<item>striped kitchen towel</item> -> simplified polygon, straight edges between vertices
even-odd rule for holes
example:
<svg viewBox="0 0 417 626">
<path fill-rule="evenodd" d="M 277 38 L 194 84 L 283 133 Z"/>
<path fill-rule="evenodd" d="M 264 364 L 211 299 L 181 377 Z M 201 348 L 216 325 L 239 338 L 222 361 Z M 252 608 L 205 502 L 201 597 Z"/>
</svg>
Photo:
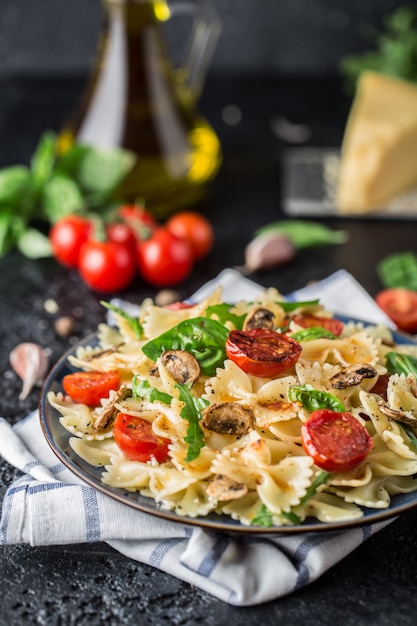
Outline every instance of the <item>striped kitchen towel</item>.
<svg viewBox="0 0 417 626">
<path fill-rule="evenodd" d="M 245 606 L 260 604 L 289 594 L 313 581 L 385 525 L 388 521 L 331 533 L 299 534 L 246 534 L 230 535 L 171 521 L 141 512 L 111 498 L 84 483 L 58 460 L 43 437 L 38 415 L 36 411 L 11 428 L 5 419 L 0 419 L 0 453 L 7 462 L 22 471 L 21 476 L 8 487 L 4 498 L 0 523 L 0 544 L 52 545 L 104 541 L 128 557 L 160 569 L 201 589 L 232 605 Z M 299 300 L 320 297 L 327 308 L 372 321 L 387 321 L 366 292 L 347 272 L 340 271 L 325 280 L 308 287 L 290 296 Z M 224 300 L 249 299 L 262 289 L 257 284 L 247 280 L 234 270 L 225 270 L 218 278 L 204 286 L 193 298 L 197 300 L 212 292 L 218 284 L 223 284 Z"/>
</svg>

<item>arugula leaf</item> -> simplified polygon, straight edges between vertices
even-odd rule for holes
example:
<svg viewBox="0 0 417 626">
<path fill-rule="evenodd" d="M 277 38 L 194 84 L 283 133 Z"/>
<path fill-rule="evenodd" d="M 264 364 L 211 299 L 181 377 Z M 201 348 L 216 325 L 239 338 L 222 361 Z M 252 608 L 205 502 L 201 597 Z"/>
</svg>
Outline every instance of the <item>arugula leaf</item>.
<svg viewBox="0 0 417 626">
<path fill-rule="evenodd" d="M 247 314 L 237 315 L 231 312 L 230 309 L 234 307 L 234 304 L 222 303 L 220 304 L 212 305 L 207 308 L 206 315 L 210 318 L 214 315 L 218 317 L 219 321 L 224 325 L 228 320 L 234 325 L 236 329 L 241 330 L 243 327 L 243 325 Z"/>
<path fill-rule="evenodd" d="M 410 355 L 401 354 L 391 351 L 386 354 L 386 363 L 387 369 L 390 374 L 405 374 L 406 376 L 410 374 L 414 376 L 417 380 L 417 357 Z"/>
<path fill-rule="evenodd" d="M 142 346 L 143 353 L 154 362 L 165 350 L 184 350 L 193 354 L 199 363 L 203 374 L 209 376 L 215 375 L 217 367 L 221 366 L 226 358 L 225 344 L 230 331 L 218 321 L 203 317 L 191 318 L 193 319 L 184 320 L 174 327 Z"/>
<path fill-rule="evenodd" d="M 312 385 L 308 384 L 298 386 L 290 387 L 288 391 L 288 397 L 290 401 L 296 401 L 301 403 L 308 412 L 312 412 L 315 410 L 328 408 L 334 411 L 342 412 L 346 410 L 342 402 L 335 396 L 333 394 L 315 389 Z"/>
<path fill-rule="evenodd" d="M 263 503 L 255 516 L 251 521 L 251 525 L 261 526 L 267 528 L 271 527 L 273 524 L 273 517 L 272 513 L 264 503 Z"/>
<path fill-rule="evenodd" d="M 335 335 L 321 326 L 313 326 L 290 334 L 291 337 L 297 341 L 307 341 L 316 339 L 320 338 L 337 339 L 336 335 Z"/>
<path fill-rule="evenodd" d="M 138 338 L 140 340 L 143 336 L 143 327 L 139 319 L 128 314 L 124 309 L 113 304 L 105 301 L 100 301 L 101 305 L 117 314 L 126 319 Z"/>
<path fill-rule="evenodd" d="M 145 380 L 138 379 L 135 375 L 132 381 L 132 394 L 134 399 L 139 398 L 137 397 L 146 399 L 151 402 L 159 401 L 169 406 L 173 397 L 166 393 L 162 392 L 155 388 L 150 385 L 149 381 Z"/>
<path fill-rule="evenodd" d="M 193 397 L 190 391 L 191 383 L 188 385 L 176 384 L 176 387 L 179 391 L 179 398 L 185 404 L 180 413 L 181 417 L 188 421 L 187 435 L 184 440 L 189 444 L 185 461 L 190 462 L 198 457 L 201 449 L 204 445 L 204 434 L 199 423 L 202 417 L 202 410 L 209 405 L 208 401 L 202 398 Z"/>
</svg>

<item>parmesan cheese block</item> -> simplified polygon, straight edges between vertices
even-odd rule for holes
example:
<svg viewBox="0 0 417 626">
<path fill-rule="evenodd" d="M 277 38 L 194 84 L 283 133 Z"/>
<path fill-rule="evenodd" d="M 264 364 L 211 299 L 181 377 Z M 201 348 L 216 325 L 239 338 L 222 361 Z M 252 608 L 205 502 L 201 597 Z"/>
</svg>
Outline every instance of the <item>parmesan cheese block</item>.
<svg viewBox="0 0 417 626">
<path fill-rule="evenodd" d="M 359 81 L 357 91 L 349 116 L 343 141 L 338 178 L 336 205 L 339 212 L 351 214 L 365 213 L 384 208 L 396 196 L 411 189 L 417 185 L 417 85 L 392 77 L 368 71 L 363 73 Z"/>
</svg>

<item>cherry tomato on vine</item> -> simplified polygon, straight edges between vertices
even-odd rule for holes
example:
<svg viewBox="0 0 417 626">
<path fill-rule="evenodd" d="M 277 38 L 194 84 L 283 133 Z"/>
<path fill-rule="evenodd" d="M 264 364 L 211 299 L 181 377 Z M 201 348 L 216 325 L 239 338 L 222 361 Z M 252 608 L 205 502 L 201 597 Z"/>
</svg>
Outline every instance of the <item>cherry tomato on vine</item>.
<svg viewBox="0 0 417 626">
<path fill-rule="evenodd" d="M 118 370 L 112 370 L 107 372 L 95 371 L 84 371 L 71 373 L 63 377 L 62 384 L 65 392 L 74 402 L 86 404 L 90 406 L 99 406 L 101 398 L 107 398 L 111 390 L 117 390 L 120 385 L 120 376 Z"/>
<path fill-rule="evenodd" d="M 49 233 L 49 237 L 51 244 L 54 257 L 62 264 L 71 267 L 77 267 L 81 247 L 88 238 L 92 230 L 92 224 L 88 219 L 76 214 L 72 214 L 62 218 L 52 226 Z"/>
<path fill-rule="evenodd" d="M 177 236 L 185 239 L 190 243 L 192 250 L 194 259 L 199 260 L 205 257 L 212 249 L 214 242 L 214 230 L 210 222 L 205 216 L 193 211 L 180 211 L 169 218 L 166 223 L 168 230 Z"/>
<path fill-rule="evenodd" d="M 163 462 L 168 457 L 168 447 L 171 441 L 155 434 L 152 428 L 152 424 L 146 420 L 142 418 L 123 413 L 119 413 L 116 418 L 113 429 L 114 438 L 118 446 L 128 459 L 135 461 L 146 462 L 154 458 L 159 462 Z"/>
<path fill-rule="evenodd" d="M 365 427 L 351 414 L 347 412 L 338 412 L 327 409 L 320 409 L 312 412 L 309 420 L 302 425 L 301 429 L 302 443 L 306 453 L 313 458 L 315 464 L 322 469 L 331 472 L 347 472 L 357 467 L 363 462 L 373 445 L 372 437 L 368 433 Z"/>
<path fill-rule="evenodd" d="M 130 228 L 137 238 L 141 238 L 145 234 L 153 230 L 157 227 L 157 222 L 151 213 L 141 206 L 132 204 L 133 205 L 123 205 L 117 208 L 117 217 Z"/>
<path fill-rule="evenodd" d="M 137 247 L 137 260 L 139 272 L 146 281 L 155 286 L 164 287 L 176 285 L 180 283 L 187 278 L 192 269 L 193 263 L 193 257 L 191 249 L 187 241 L 176 236 L 166 228 L 162 227 L 155 230 L 150 238 L 138 242 Z"/>
<path fill-rule="evenodd" d="M 122 244 L 130 248 L 134 253 L 136 246 L 136 238 L 134 233 L 128 225 L 124 223 L 120 222 L 108 223 L 105 228 L 108 239 Z"/>
<path fill-rule="evenodd" d="M 375 297 L 375 300 L 378 305 L 385 313 L 396 325 L 400 329 L 406 332 L 413 333 L 417 332 L 417 292 L 404 288 L 389 288 L 379 292 Z"/>
<path fill-rule="evenodd" d="M 95 239 L 90 239 L 81 246 L 79 258 L 79 271 L 81 276 L 87 285 L 93 289 L 98 291 L 107 293 L 119 291 L 126 288 L 132 281 L 135 275 L 136 269 L 135 252 L 126 245 L 119 242 L 110 240 L 104 241 L 99 241 Z"/>
<path fill-rule="evenodd" d="M 344 326 L 343 322 L 335 318 L 322 316 L 316 316 L 312 314 L 308 313 L 300 313 L 292 315 L 290 319 L 300 326 L 304 328 L 314 327 L 318 326 L 321 327 L 337 336 L 341 335 L 343 330 Z"/>
<path fill-rule="evenodd" d="M 302 348 L 298 342 L 290 337 L 272 330 L 260 329 L 255 329 L 246 331 L 232 330 L 226 342 L 226 356 L 248 374 L 264 378 L 273 377 L 291 368 L 299 358 Z"/>
</svg>

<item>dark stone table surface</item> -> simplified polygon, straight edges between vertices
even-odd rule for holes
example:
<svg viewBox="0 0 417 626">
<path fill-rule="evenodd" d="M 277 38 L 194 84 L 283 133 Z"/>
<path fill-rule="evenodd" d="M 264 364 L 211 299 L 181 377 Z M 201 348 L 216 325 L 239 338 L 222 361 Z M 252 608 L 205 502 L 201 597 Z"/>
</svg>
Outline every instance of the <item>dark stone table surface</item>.
<svg viewBox="0 0 417 626">
<path fill-rule="evenodd" d="M 411 510 L 398 518 L 312 584 L 283 599 L 256 607 L 236 608 L 155 569 L 125 558 L 105 544 L 72 545 L 47 547 L 7 546 L 0 547 L 0 624 L 10 626 L 43 625 L 50 626 L 106 624 L 110 626 L 175 624 L 180 626 L 229 624 L 298 625 L 389 626 L 393 624 L 415 625 L 417 610 L 416 577 L 417 529 L 417 510 Z M 281 165 L 286 144 L 271 133 L 271 119 L 280 115 L 294 123 L 308 124 L 311 131 L 308 146 L 339 146 L 348 106 L 337 79 L 285 80 L 269 77 L 235 77 L 211 76 L 200 106 L 218 132 L 223 145 L 224 161 L 220 172 L 200 210 L 208 215 L 216 229 L 216 245 L 209 257 L 196 266 L 190 278 L 179 289 L 181 297 L 186 297 L 226 267 L 242 266 L 244 248 L 258 227 L 282 218 Z M 15 252 L 0 260 L 0 363 L 1 379 L 0 414 L 13 424 L 37 406 L 39 390 L 35 389 L 24 402 L 17 399 L 22 384 L 9 366 L 8 355 L 14 346 L 23 341 L 35 341 L 50 349 L 52 363 L 75 341 L 93 331 L 104 316 L 99 296 L 86 288 L 75 273 L 58 266 L 53 260 L 30 261 Z M 351 235 L 347 244 L 302 252 L 291 264 L 268 273 L 258 273 L 250 277 L 266 286 L 276 286 L 283 294 L 342 268 L 352 273 L 373 296 L 381 288 L 375 264 L 388 253 L 416 248 L 416 225 L 413 220 L 354 219 L 327 218 L 325 224 L 343 228 Z M 0 79 L 0 166 L 27 162 L 43 130 L 59 128 L 78 96 L 82 77 L 31 76 Z M 56 300 L 61 315 L 76 313 L 76 325 L 72 338 L 60 338 L 54 330 L 53 317 L 43 309 L 46 299 Z M 156 294 L 154 289 L 138 281 L 122 295 L 135 302 Z M 0 495 L 19 472 L 0 460 Z M 234 104 L 241 112 L 241 122 L 233 126 L 224 122 L 225 108 Z"/>
</svg>

